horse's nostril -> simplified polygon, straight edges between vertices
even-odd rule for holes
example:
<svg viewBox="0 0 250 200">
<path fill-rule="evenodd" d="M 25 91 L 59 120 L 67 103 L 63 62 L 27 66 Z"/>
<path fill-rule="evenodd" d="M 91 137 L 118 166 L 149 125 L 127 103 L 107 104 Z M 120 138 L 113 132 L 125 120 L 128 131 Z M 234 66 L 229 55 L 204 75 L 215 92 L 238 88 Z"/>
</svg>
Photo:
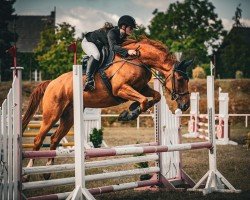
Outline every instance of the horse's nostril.
<svg viewBox="0 0 250 200">
<path fill-rule="evenodd" d="M 179 104 L 178 108 L 179 106 L 179 110 L 180 108 L 183 112 L 184 106 L 183 104 Z"/>
<path fill-rule="evenodd" d="M 189 104 L 185 104 L 184 107 L 184 111 L 185 111 L 189 108 Z"/>
<path fill-rule="evenodd" d="M 182 111 L 186 111 L 189 107 L 189 104 L 179 104 L 179 106 L 178 106 Z"/>
</svg>

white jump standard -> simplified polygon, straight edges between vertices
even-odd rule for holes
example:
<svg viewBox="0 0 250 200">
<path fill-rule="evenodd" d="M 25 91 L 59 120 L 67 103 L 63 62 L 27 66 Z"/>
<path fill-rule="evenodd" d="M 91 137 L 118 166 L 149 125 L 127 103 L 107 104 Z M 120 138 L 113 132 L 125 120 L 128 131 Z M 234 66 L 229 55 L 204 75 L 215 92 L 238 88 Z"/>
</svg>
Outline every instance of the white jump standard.
<svg viewBox="0 0 250 200">
<path fill-rule="evenodd" d="M 192 92 L 190 96 L 190 119 L 188 123 L 188 132 L 190 133 L 183 134 L 183 137 L 188 138 L 198 138 L 202 139 L 209 140 L 208 133 L 209 132 L 208 127 L 208 115 L 206 114 L 200 114 L 199 105 L 200 96 L 198 92 Z M 216 143 L 218 145 L 237 145 L 237 143 L 233 141 L 229 140 L 229 127 L 228 122 L 229 118 L 228 109 L 228 105 L 229 100 L 228 93 L 225 93 L 221 92 L 221 88 L 219 88 L 219 99 L 218 97 L 219 105 L 219 113 L 215 115 L 215 120 L 217 120 L 217 124 L 215 125 Z"/>
</svg>

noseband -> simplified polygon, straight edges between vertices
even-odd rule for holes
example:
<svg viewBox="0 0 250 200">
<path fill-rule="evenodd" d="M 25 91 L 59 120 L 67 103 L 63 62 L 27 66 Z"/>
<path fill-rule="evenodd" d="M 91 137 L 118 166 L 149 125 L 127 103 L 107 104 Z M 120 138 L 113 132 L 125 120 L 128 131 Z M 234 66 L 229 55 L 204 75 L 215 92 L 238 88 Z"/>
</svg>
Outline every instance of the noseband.
<svg viewBox="0 0 250 200">
<path fill-rule="evenodd" d="M 177 100 L 182 98 L 183 96 L 191 94 L 189 92 L 189 91 L 184 92 L 180 93 L 177 92 L 175 82 L 176 77 L 175 76 L 175 72 L 179 73 L 185 80 L 189 80 L 187 73 L 174 67 L 174 68 L 171 74 L 170 73 L 172 86 L 172 91 L 170 91 L 172 101 L 173 100 Z"/>
</svg>

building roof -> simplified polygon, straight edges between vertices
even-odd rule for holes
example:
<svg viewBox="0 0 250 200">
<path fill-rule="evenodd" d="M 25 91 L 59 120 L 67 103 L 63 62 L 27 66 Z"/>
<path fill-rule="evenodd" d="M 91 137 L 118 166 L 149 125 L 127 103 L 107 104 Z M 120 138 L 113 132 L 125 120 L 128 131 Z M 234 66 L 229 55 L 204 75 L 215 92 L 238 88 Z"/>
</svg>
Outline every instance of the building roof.
<svg viewBox="0 0 250 200">
<path fill-rule="evenodd" d="M 234 26 L 227 35 L 224 39 L 222 44 L 219 49 L 223 49 L 226 45 L 227 46 L 229 41 L 233 39 L 234 37 L 238 37 L 242 40 L 239 42 L 244 42 L 242 43 L 249 44 L 250 46 L 250 27 L 238 27 Z"/>
<path fill-rule="evenodd" d="M 46 27 L 55 27 L 55 11 L 51 11 L 51 15 L 45 16 L 27 16 L 19 15 L 16 20 L 11 22 L 9 25 L 9 28 L 12 32 L 15 23 L 15 30 L 18 36 L 17 44 L 17 48 L 18 52 L 33 52 L 33 51 L 37 46 L 40 40 L 40 34 L 45 28 Z"/>
</svg>

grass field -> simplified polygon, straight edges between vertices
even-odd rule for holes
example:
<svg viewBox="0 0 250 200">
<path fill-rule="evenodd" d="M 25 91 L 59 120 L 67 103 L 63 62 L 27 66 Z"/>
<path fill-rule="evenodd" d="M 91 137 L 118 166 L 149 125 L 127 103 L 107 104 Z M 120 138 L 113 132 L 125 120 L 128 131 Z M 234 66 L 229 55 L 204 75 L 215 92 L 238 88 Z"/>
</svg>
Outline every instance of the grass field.
<svg viewBox="0 0 250 200">
<path fill-rule="evenodd" d="M 250 199 L 250 150 L 247 150 L 246 146 L 242 145 L 245 137 L 250 130 L 239 126 L 238 128 L 232 129 L 231 137 L 242 143 L 237 146 L 218 146 L 218 169 L 237 189 L 241 189 L 243 193 L 237 194 L 223 194 L 219 193 L 215 194 L 211 194 L 204 197 L 201 193 L 185 192 L 169 192 L 163 189 L 156 192 L 128 190 L 117 192 L 100 195 L 95 196 L 100 200 L 135 200 L 180 199 Z M 154 140 L 154 132 L 153 128 L 142 128 L 138 130 L 136 128 L 126 127 L 121 128 L 104 128 L 104 138 L 108 145 L 112 146 L 145 142 L 149 142 Z M 197 150 L 184 152 L 182 154 L 184 170 L 196 181 L 200 179 L 208 169 L 208 150 Z M 28 196 L 33 196 L 45 194 L 58 193 L 72 190 L 74 186 L 60 186 L 56 187 L 52 187 L 29 191 L 24 193 Z M 117 179 L 91 182 L 87 183 L 88 188 L 134 181 L 138 180 L 137 176 L 133 177 L 123 178 L 121 180 Z M 122 170 L 134 168 L 133 164 L 125 165 L 114 167 L 109 167 L 87 170 L 87 174 L 101 173 L 111 171 Z M 56 178 L 69 177 L 74 175 L 74 172 L 58 173 L 52 174 L 52 179 Z M 73 159 L 57 159 L 56 164 L 73 162 Z M 40 175 L 32 175 L 30 181 L 43 180 Z M 45 165 L 46 160 L 36 161 L 36 165 Z M 191 140 L 183 140 L 184 143 Z M 28 162 L 25 160 L 24 165 Z"/>
</svg>

